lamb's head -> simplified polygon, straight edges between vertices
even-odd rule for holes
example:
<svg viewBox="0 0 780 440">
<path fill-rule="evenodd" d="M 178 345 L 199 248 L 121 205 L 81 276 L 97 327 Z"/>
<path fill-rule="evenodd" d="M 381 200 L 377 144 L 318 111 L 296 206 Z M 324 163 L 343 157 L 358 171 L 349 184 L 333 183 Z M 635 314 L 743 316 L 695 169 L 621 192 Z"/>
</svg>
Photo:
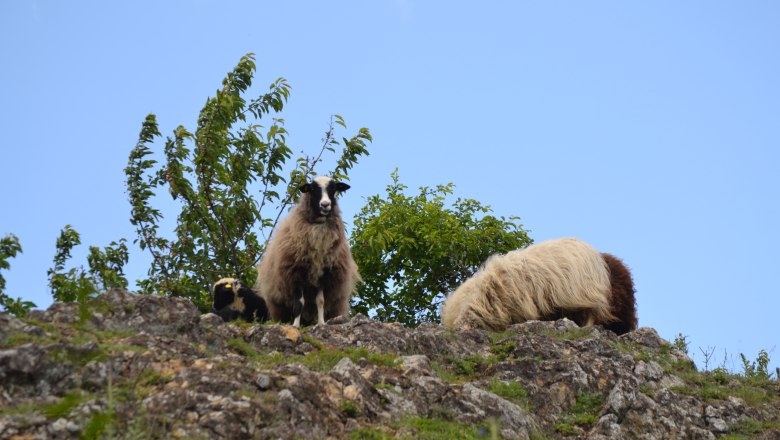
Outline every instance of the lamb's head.
<svg viewBox="0 0 780 440">
<path fill-rule="evenodd" d="M 300 189 L 305 195 L 301 203 L 308 203 L 308 209 L 311 214 L 311 221 L 319 223 L 325 222 L 332 213 L 338 212 L 337 205 L 336 194 L 347 190 L 351 187 L 343 182 L 338 182 L 327 176 L 319 176 L 309 183 L 302 185 Z"/>
<path fill-rule="evenodd" d="M 238 291 L 241 289 L 242 285 L 241 281 L 231 278 L 223 278 L 216 282 L 212 287 L 213 302 L 212 307 L 212 311 L 217 313 L 231 306 L 236 309 L 237 313 L 243 311 L 243 304 L 238 295 Z"/>
</svg>

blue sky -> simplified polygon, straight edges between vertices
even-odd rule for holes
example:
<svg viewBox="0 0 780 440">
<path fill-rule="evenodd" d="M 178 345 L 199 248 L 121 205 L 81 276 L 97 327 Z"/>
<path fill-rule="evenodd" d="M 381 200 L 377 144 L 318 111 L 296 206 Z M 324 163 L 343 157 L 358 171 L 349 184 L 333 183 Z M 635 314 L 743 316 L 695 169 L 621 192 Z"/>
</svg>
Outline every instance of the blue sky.
<svg viewBox="0 0 780 440">
<path fill-rule="evenodd" d="M 780 364 L 778 309 L 780 152 L 780 4 L 772 1 L 540 2 L 519 1 L 447 2 L 405 0 L 329 2 L 210 1 L 65 2 L 24 0 L 0 3 L 0 84 L 4 84 L 0 120 L 0 235 L 19 235 L 24 253 L 10 261 L 6 292 L 48 307 L 52 301 L 46 282 L 60 228 L 69 223 L 81 233 L 83 245 L 74 252 L 73 262 L 86 265 L 86 247 L 134 237 L 122 174 L 146 113 L 155 113 L 164 135 L 180 124 L 193 130 L 200 107 L 245 53 L 257 53 L 256 94 L 281 75 L 294 87 L 283 116 L 295 151 L 316 149 L 332 113 L 343 115 L 352 134 L 365 125 L 375 137 L 370 152 L 351 174 L 352 188 L 341 201 L 345 219 L 350 220 L 370 195 L 383 192 L 395 167 L 408 187 L 455 182 L 457 195 L 490 204 L 497 215 L 519 215 L 535 241 L 574 235 L 625 260 L 635 277 L 640 325 L 653 327 L 670 341 L 679 333 L 687 335 L 694 360 L 704 367 L 701 350 L 713 349 L 715 362 L 740 370 L 739 352 L 754 360 L 760 348 L 769 351 L 773 367 Z M 134 248 L 126 271 L 131 281 L 145 276 L 149 257 Z"/>
</svg>

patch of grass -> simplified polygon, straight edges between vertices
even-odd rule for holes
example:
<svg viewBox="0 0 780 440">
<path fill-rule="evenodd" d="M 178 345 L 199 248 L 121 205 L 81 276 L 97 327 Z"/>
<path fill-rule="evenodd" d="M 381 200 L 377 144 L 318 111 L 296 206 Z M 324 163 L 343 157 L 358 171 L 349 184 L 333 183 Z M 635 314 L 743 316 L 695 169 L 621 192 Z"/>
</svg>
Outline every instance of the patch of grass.
<svg viewBox="0 0 780 440">
<path fill-rule="evenodd" d="M 442 334 L 443 338 L 448 341 L 452 342 L 458 339 L 458 332 L 455 330 L 451 328 L 445 328 L 445 329 Z"/>
<path fill-rule="evenodd" d="M 639 391 L 649 397 L 654 398 L 655 396 L 655 390 L 650 387 L 647 385 L 643 385 L 639 387 Z"/>
<path fill-rule="evenodd" d="M 474 375 L 475 372 L 479 370 L 484 363 L 484 361 L 482 357 L 478 355 L 468 355 L 464 357 L 452 357 L 449 359 L 452 364 L 453 370 L 457 375 L 470 377 Z"/>
<path fill-rule="evenodd" d="M 717 368 L 710 372 L 709 374 L 715 383 L 722 385 L 726 385 L 730 382 L 731 374 L 724 368 Z M 703 374 L 707 374 L 709 373 L 703 373 Z"/>
<path fill-rule="evenodd" d="M 0 346 L 4 348 L 11 348 L 30 343 L 34 343 L 41 346 L 59 343 L 75 345 L 83 345 L 90 342 L 99 342 L 132 336 L 138 333 L 135 329 L 99 331 L 88 325 L 76 323 L 65 329 L 58 329 L 55 325 L 24 319 L 27 324 L 36 326 L 45 329 L 46 333 L 42 335 L 36 335 L 22 332 L 10 334 Z"/>
<path fill-rule="evenodd" d="M 374 385 L 375 388 L 379 390 L 381 389 L 390 391 L 394 393 L 397 393 L 396 386 L 391 384 L 383 383 L 379 383 Z"/>
<path fill-rule="evenodd" d="M 771 393 L 772 391 L 760 386 L 755 386 L 748 383 L 733 389 L 733 395 L 741 398 L 750 406 L 756 407 L 774 400 L 780 398 L 780 395 Z"/>
<path fill-rule="evenodd" d="M 658 353 L 663 357 L 670 356 L 672 351 L 672 345 L 667 343 L 662 343 L 658 350 Z"/>
<path fill-rule="evenodd" d="M 684 386 L 672 387 L 672 391 L 682 394 L 701 397 L 706 400 L 723 400 L 731 396 L 742 398 L 749 406 L 759 407 L 778 398 L 777 392 L 772 388 L 777 386 L 770 380 L 759 383 L 753 378 L 746 378 L 742 376 L 730 373 L 724 369 L 720 368 L 707 372 L 698 372 L 690 366 L 673 372 L 686 382 Z"/>
<path fill-rule="evenodd" d="M 721 437 L 721 439 L 729 439 L 733 440 L 740 439 L 748 439 L 751 435 L 756 434 L 764 430 L 765 428 L 764 424 L 757 420 L 748 418 L 741 420 L 731 427 L 731 428 L 726 436 Z"/>
<path fill-rule="evenodd" d="M 553 437 L 548 436 L 542 432 L 537 431 L 533 430 L 535 431 L 531 431 L 529 436 L 530 440 L 553 440 Z"/>
<path fill-rule="evenodd" d="M 582 393 L 577 396 L 575 403 L 570 410 L 568 415 L 554 425 L 554 429 L 564 435 L 572 435 L 576 434 L 578 430 L 575 426 L 583 428 L 589 428 L 598 421 L 598 415 L 604 402 L 604 396 L 600 393 Z"/>
<path fill-rule="evenodd" d="M 558 432 L 565 436 L 577 434 L 577 430 L 572 422 L 568 419 L 564 419 L 564 421 L 556 422 L 554 425 L 554 429 Z"/>
<path fill-rule="evenodd" d="M 639 350 L 633 353 L 633 360 L 637 362 L 642 361 L 643 361 L 647 363 L 651 362 L 655 360 L 655 358 L 649 351 L 645 350 Z"/>
<path fill-rule="evenodd" d="M 316 348 L 320 350 L 324 349 L 323 348 L 323 343 L 314 337 L 309 334 L 304 334 L 303 333 L 302 338 L 304 342 L 307 342 Z"/>
<path fill-rule="evenodd" d="M 490 352 L 501 360 L 505 360 L 510 357 L 511 353 L 516 349 L 516 343 L 513 341 L 507 341 L 501 344 L 495 343 L 490 346 Z"/>
<path fill-rule="evenodd" d="M 15 348 L 28 343 L 33 343 L 37 345 L 49 345 L 57 342 L 57 339 L 47 335 L 42 336 L 38 336 L 26 333 L 14 333 L 6 337 L 0 347 L 5 348 Z"/>
<path fill-rule="evenodd" d="M 169 374 L 164 374 L 160 372 L 156 371 L 152 369 L 144 369 L 138 376 L 137 383 L 141 386 L 157 386 L 166 384 L 173 379 L 173 375 Z"/>
<path fill-rule="evenodd" d="M 505 330 L 503 331 L 492 331 L 488 332 L 487 336 L 488 336 L 492 344 L 496 344 L 506 339 L 517 335 L 517 332 L 512 330 Z"/>
<path fill-rule="evenodd" d="M 502 357 L 494 354 L 486 357 L 474 354 L 460 357 L 450 355 L 441 357 L 437 360 L 431 362 L 432 368 L 439 378 L 449 383 L 461 383 L 472 380 L 478 375 L 483 373 L 485 368 L 504 360 Z"/>
<path fill-rule="evenodd" d="M 259 393 L 255 390 L 257 389 L 251 389 L 246 388 L 242 389 L 239 389 L 233 392 L 233 396 L 237 398 L 248 398 L 250 399 L 256 396 Z"/>
<path fill-rule="evenodd" d="M 622 341 L 618 341 L 608 340 L 607 343 L 610 347 L 616 350 L 626 353 L 633 353 L 637 351 L 637 347 L 633 344 L 624 342 Z"/>
<path fill-rule="evenodd" d="M 2 417 L 16 415 L 27 415 L 32 414 L 36 412 L 38 408 L 35 404 L 28 402 L 22 402 L 18 403 L 13 403 L 0 407 L 0 418 Z"/>
<path fill-rule="evenodd" d="M 98 412 L 93 414 L 89 421 L 86 425 L 82 433 L 82 438 L 91 440 L 101 438 L 105 436 L 110 438 L 114 431 L 115 419 L 115 415 L 111 412 Z"/>
<path fill-rule="evenodd" d="M 488 391 L 489 391 L 512 402 L 522 404 L 526 404 L 528 400 L 528 394 L 520 382 L 512 381 L 507 382 L 493 379 L 488 383 Z"/>
<path fill-rule="evenodd" d="M 320 342 L 315 340 L 322 348 L 315 350 L 304 355 L 296 355 L 286 356 L 280 353 L 270 354 L 261 352 L 251 344 L 240 338 L 233 338 L 227 341 L 228 347 L 247 358 L 262 368 L 271 368 L 278 365 L 299 362 L 314 371 L 326 371 L 331 369 L 342 359 L 346 357 L 356 363 L 362 358 L 375 365 L 396 368 L 400 366 L 400 358 L 392 354 L 373 352 L 365 348 L 354 348 L 350 347 L 342 349 L 324 347 Z"/>
<path fill-rule="evenodd" d="M 395 422 L 389 427 L 360 427 L 350 432 L 349 438 L 353 440 L 384 440 L 400 438 L 402 439 L 447 440 L 457 439 L 462 440 L 487 440 L 498 439 L 499 426 L 497 421 L 491 420 L 483 424 L 473 425 L 454 422 L 436 418 L 415 418 L 409 417 Z"/>
<path fill-rule="evenodd" d="M 281 362 L 284 358 L 282 354 L 271 355 L 262 353 L 251 344 L 239 337 L 235 337 L 227 340 L 227 346 L 234 351 L 248 358 L 250 361 L 261 364 L 261 366 L 271 366 L 276 365 Z"/>
<path fill-rule="evenodd" d="M 121 339 L 131 337 L 136 335 L 140 332 L 135 329 L 125 329 L 121 330 L 109 330 L 97 332 L 94 333 L 99 337 L 101 341 L 106 340 Z"/>
<path fill-rule="evenodd" d="M 24 317 L 21 317 L 20 320 L 29 325 L 41 328 L 46 332 L 54 334 L 58 332 L 57 328 L 54 324 Z"/>
<path fill-rule="evenodd" d="M 349 418 L 353 418 L 357 417 L 358 413 L 359 413 L 358 408 L 354 402 L 347 400 L 345 400 L 340 403 L 339 408 L 340 412 L 345 416 Z"/>
<path fill-rule="evenodd" d="M 342 349 L 334 349 L 325 348 L 307 353 L 306 355 L 293 357 L 297 361 L 302 363 L 314 371 L 326 371 L 331 369 L 343 358 L 349 358 L 352 362 L 356 363 L 362 358 L 377 366 L 383 366 L 392 368 L 396 368 L 400 366 L 400 359 L 395 355 L 370 351 L 365 348 L 356 348 L 349 347 Z"/>
<path fill-rule="evenodd" d="M 365 427 L 361 427 L 350 432 L 349 437 L 352 440 L 388 440 L 394 438 L 391 435 L 377 428 Z"/>
<path fill-rule="evenodd" d="M 575 404 L 572 409 L 572 413 L 575 417 L 575 423 L 582 426 L 585 425 L 592 425 L 597 421 L 597 417 L 604 402 L 604 396 L 600 393 L 583 393 L 578 395 Z"/>
<path fill-rule="evenodd" d="M 457 383 L 459 380 L 458 376 L 452 371 L 448 367 L 446 363 L 440 362 L 436 360 L 431 360 L 431 367 L 434 374 L 442 380 L 450 384 Z"/>
<path fill-rule="evenodd" d="M 94 360 L 102 360 L 107 358 L 107 354 L 96 345 L 94 349 L 90 347 L 76 347 L 68 345 L 56 345 L 48 347 L 46 355 L 52 362 L 62 363 L 67 363 L 76 367 L 82 367 Z"/>
<path fill-rule="evenodd" d="M 416 433 L 413 438 L 419 439 L 436 440 L 444 440 L 461 439 L 465 440 L 476 439 L 485 439 L 490 431 L 489 426 L 477 426 L 447 421 L 446 420 L 425 418 L 406 418 L 394 425 L 400 428 L 405 427 L 416 429 Z"/>
<path fill-rule="evenodd" d="M 56 419 L 68 416 L 71 410 L 89 399 L 89 396 L 77 391 L 70 392 L 65 395 L 58 401 L 52 404 L 46 405 L 41 408 L 41 413 L 50 419 Z"/>
</svg>

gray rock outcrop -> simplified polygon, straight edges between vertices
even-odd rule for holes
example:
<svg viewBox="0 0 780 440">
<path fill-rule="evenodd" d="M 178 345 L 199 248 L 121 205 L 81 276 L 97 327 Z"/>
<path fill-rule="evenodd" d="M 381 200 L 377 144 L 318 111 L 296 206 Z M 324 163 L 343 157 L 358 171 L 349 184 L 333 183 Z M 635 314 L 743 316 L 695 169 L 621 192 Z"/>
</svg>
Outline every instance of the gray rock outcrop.
<svg viewBox="0 0 780 440">
<path fill-rule="evenodd" d="M 728 374 L 716 379 L 697 372 L 690 359 L 646 327 L 619 337 L 598 327 L 581 329 L 569 320 L 517 324 L 503 332 L 453 331 L 428 323 L 414 329 L 378 322 L 362 316 L 334 319 L 326 325 L 300 330 L 284 325 L 225 324 L 214 314 L 201 315 L 187 300 L 139 295 L 116 289 L 92 301 L 87 308 L 74 304 L 55 303 L 46 311 L 34 311 L 22 320 L 0 312 L 0 438 L 22 439 L 109 438 L 307 438 L 444 438 L 452 431 L 460 438 L 561 438 L 624 439 L 716 438 L 730 432 L 777 439 L 780 388 L 774 382 L 755 385 L 755 393 L 763 392 L 760 399 L 747 399 Z"/>
</svg>

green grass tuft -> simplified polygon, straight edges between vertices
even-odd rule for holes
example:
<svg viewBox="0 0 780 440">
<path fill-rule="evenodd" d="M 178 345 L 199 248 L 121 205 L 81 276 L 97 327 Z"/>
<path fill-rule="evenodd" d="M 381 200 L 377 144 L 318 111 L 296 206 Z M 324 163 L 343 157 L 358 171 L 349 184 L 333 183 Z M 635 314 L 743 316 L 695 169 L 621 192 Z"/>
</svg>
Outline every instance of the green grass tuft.
<svg viewBox="0 0 780 440">
<path fill-rule="evenodd" d="M 41 412 L 49 419 L 56 419 L 68 416 L 73 409 L 90 398 L 80 392 L 70 392 L 64 396 L 58 401 L 52 404 L 47 405 L 41 408 Z"/>
<path fill-rule="evenodd" d="M 113 413 L 105 412 L 94 413 L 85 427 L 82 433 L 82 439 L 89 440 L 107 437 L 106 434 L 110 434 L 114 427 L 115 423 L 115 416 Z"/>
<path fill-rule="evenodd" d="M 340 412 L 346 417 L 351 418 L 356 418 L 359 412 L 357 406 L 353 401 L 345 400 L 340 403 L 339 408 Z"/>
<path fill-rule="evenodd" d="M 573 435 L 577 433 L 577 426 L 583 428 L 589 428 L 598 421 L 598 415 L 604 402 L 604 396 L 600 393 L 582 393 L 577 396 L 575 403 L 570 410 L 569 414 L 555 424 L 554 429 L 564 435 Z"/>
<path fill-rule="evenodd" d="M 409 417 L 395 422 L 389 427 L 361 427 L 350 432 L 349 438 L 353 440 L 383 440 L 399 438 L 405 439 L 440 440 L 450 440 L 454 439 L 465 440 L 491 440 L 499 438 L 498 434 L 499 430 L 497 421 L 491 420 L 483 424 L 473 425 L 454 422 L 436 418 L 419 418 Z"/>
<path fill-rule="evenodd" d="M 488 391 L 489 391 L 505 399 L 515 403 L 526 404 L 528 399 L 528 394 L 527 392 L 520 382 L 512 381 L 507 382 L 493 379 L 488 383 Z"/>
<path fill-rule="evenodd" d="M 227 341 L 228 347 L 247 358 L 261 368 L 271 368 L 275 366 L 297 362 L 302 364 L 314 371 L 327 371 L 334 367 L 341 359 L 348 358 L 356 363 L 362 358 L 375 365 L 396 368 L 400 366 L 401 362 L 399 357 L 392 354 L 373 352 L 365 348 L 357 348 L 349 347 L 342 349 L 325 347 L 322 343 L 312 338 L 321 347 L 304 355 L 285 355 L 281 353 L 268 354 L 262 352 L 241 338 L 233 338 Z"/>
</svg>

